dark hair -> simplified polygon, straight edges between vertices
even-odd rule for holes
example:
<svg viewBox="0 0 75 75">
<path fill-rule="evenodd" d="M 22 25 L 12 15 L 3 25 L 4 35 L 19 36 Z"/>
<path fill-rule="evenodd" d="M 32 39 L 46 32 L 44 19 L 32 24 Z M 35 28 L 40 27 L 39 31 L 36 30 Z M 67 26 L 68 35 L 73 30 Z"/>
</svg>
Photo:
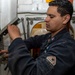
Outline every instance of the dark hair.
<svg viewBox="0 0 75 75">
<path fill-rule="evenodd" d="M 69 16 L 72 17 L 73 11 L 73 6 L 71 2 L 67 0 L 54 0 L 48 4 L 50 5 L 48 6 L 57 6 L 58 8 L 57 7 L 57 12 L 61 14 L 61 16 L 63 16 L 67 14 L 71 15 Z M 71 18 L 70 17 L 70 19 L 71 19 Z"/>
</svg>

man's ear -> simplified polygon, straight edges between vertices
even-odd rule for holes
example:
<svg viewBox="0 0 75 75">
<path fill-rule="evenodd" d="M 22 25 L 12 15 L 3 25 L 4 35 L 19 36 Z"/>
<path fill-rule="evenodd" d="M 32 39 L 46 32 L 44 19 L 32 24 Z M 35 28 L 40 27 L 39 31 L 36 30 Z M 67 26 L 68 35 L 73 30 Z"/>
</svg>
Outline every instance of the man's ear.
<svg viewBox="0 0 75 75">
<path fill-rule="evenodd" d="M 64 16 L 63 19 L 63 24 L 66 24 L 70 19 L 70 15 L 68 14 Z"/>
</svg>

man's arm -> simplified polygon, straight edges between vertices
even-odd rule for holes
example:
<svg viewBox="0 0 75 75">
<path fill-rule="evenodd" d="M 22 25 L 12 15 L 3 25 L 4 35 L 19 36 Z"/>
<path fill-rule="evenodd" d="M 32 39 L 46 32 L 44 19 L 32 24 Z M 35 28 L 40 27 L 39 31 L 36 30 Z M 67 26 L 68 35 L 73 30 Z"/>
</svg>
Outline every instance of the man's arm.
<svg viewBox="0 0 75 75">
<path fill-rule="evenodd" d="M 74 62 L 74 57 L 71 55 L 73 55 L 73 51 L 69 49 L 69 51 L 66 46 L 67 46 L 66 44 L 62 42 L 63 43 L 58 43 L 52 46 L 49 46 L 47 51 L 43 52 L 43 54 L 39 56 L 39 57 L 35 59 L 31 56 L 29 51 L 26 46 L 24 42 L 21 38 L 18 38 L 14 40 L 9 47 L 8 51 L 9 49 L 9 53 L 8 64 L 10 70 L 12 74 L 13 75 L 61 75 L 69 69 L 74 63 L 73 60 Z"/>
<path fill-rule="evenodd" d="M 9 50 L 8 65 L 10 70 L 12 74 L 13 75 L 42 75 L 43 73 L 43 75 L 52 70 L 53 69 L 53 65 L 52 64 L 48 64 L 50 63 L 46 61 L 48 60 L 44 59 L 46 58 L 46 54 L 45 56 L 41 56 L 41 57 L 36 59 L 36 60 L 31 56 L 29 51 L 26 46 L 24 42 L 21 38 L 18 38 L 14 40 L 11 45 L 10 45 L 8 50 Z"/>
</svg>

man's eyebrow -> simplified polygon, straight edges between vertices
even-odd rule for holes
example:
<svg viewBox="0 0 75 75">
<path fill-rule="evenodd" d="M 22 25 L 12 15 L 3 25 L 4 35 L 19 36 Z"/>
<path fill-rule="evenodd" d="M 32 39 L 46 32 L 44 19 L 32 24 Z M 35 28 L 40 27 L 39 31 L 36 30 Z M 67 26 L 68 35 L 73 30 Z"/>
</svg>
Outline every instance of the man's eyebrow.
<svg viewBox="0 0 75 75">
<path fill-rule="evenodd" d="M 52 16 L 56 16 L 52 14 L 47 14 L 45 15 Z"/>
</svg>

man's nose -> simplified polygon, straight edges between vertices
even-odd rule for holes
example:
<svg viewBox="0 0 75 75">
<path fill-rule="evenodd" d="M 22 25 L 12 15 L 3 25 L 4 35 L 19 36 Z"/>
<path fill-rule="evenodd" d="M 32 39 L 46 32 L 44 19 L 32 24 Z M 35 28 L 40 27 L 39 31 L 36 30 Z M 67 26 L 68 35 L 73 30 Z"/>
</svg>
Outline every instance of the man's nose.
<svg viewBox="0 0 75 75">
<path fill-rule="evenodd" d="M 50 19 L 48 16 L 45 18 L 45 22 L 48 22 Z"/>
</svg>

